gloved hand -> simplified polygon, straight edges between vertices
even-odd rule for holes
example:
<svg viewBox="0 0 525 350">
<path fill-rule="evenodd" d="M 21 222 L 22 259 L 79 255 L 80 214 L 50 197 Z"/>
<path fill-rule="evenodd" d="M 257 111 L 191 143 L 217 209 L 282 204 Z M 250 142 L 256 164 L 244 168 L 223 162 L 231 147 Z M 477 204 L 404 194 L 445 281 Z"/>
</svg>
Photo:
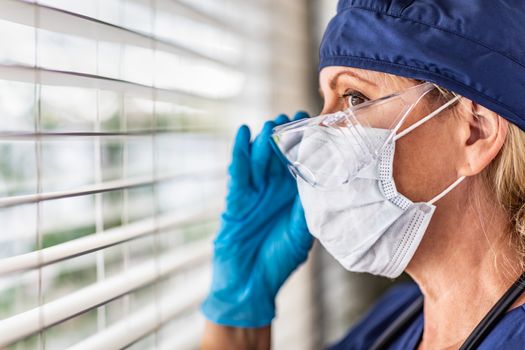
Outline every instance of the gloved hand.
<svg viewBox="0 0 525 350">
<path fill-rule="evenodd" d="M 233 157 L 229 170 L 230 179 L 225 211 L 221 218 L 221 226 L 214 242 L 213 273 L 210 293 L 202 305 L 202 310 L 207 319 L 219 324 L 237 327 L 262 327 L 270 324 L 275 315 L 275 297 L 279 289 L 292 272 L 307 258 L 313 239 L 307 229 L 303 209 L 299 200 L 295 181 L 273 150 L 270 144 L 270 137 L 274 126 L 288 122 L 288 117 L 281 115 L 274 121 L 266 122 L 261 132 L 250 146 L 250 131 L 245 125 L 238 130 L 233 148 Z M 305 112 L 298 112 L 293 120 L 309 117 Z"/>
</svg>

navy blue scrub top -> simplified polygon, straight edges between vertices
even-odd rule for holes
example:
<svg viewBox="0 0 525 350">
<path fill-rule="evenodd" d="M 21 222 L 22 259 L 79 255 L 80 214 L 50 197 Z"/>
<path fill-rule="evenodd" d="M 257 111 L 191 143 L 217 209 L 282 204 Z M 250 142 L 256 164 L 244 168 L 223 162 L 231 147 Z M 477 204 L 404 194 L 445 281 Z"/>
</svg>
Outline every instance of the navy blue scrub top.
<svg viewBox="0 0 525 350">
<path fill-rule="evenodd" d="M 358 322 L 340 342 L 329 347 L 328 350 L 367 350 L 379 336 L 407 307 L 421 295 L 418 287 L 414 284 L 403 284 L 392 288 L 379 300 L 360 322 Z M 492 331 L 480 346 L 478 350 L 509 349 L 525 349 L 525 304 L 510 310 Z M 412 324 L 408 326 L 395 342 L 387 349 L 391 350 L 416 350 L 421 338 L 423 329 L 423 314 L 421 313 Z"/>
</svg>

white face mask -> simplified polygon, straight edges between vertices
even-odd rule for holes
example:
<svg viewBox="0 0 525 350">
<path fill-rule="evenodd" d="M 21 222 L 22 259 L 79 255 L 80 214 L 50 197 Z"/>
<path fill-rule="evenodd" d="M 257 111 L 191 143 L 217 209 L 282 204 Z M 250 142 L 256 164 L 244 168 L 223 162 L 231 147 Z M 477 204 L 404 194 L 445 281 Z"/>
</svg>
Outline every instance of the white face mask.
<svg viewBox="0 0 525 350">
<path fill-rule="evenodd" d="M 348 270 L 356 272 L 364 272 L 394 278 L 402 273 L 412 258 L 420 242 L 435 210 L 434 203 L 458 185 L 465 177 L 461 177 L 441 193 L 428 202 L 414 203 L 397 191 L 393 177 L 393 160 L 395 148 L 395 141 L 438 113 L 433 113 L 391 139 L 383 149 L 381 155 L 370 164 L 359 171 L 356 177 L 346 184 L 337 189 L 323 190 L 314 187 L 298 176 L 297 181 L 300 198 L 305 211 L 306 221 L 311 234 L 317 238 L 327 250 L 331 254 Z M 300 144 L 298 159 L 303 153 L 310 163 L 317 161 L 326 169 L 335 169 L 341 166 L 340 158 L 329 149 L 324 150 L 321 145 L 329 143 L 319 139 L 327 134 L 317 133 L 314 138 L 305 137 Z M 386 139 L 392 130 L 363 127 L 369 139 L 379 138 Z M 349 152 L 345 155 L 352 163 L 352 158 L 360 156 Z"/>
</svg>

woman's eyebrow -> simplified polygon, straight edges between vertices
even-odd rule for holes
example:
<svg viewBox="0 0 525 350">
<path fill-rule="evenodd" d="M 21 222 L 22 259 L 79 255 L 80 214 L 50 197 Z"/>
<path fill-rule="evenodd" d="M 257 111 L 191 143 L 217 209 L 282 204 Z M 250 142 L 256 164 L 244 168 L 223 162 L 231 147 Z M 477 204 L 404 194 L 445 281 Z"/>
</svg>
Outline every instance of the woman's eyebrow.
<svg viewBox="0 0 525 350">
<path fill-rule="evenodd" d="M 329 83 L 329 87 L 333 90 L 335 90 L 336 89 L 339 77 L 343 76 L 347 76 L 355 79 L 371 86 L 377 88 L 377 84 L 361 77 L 351 71 L 342 71 L 337 74 L 331 79 Z M 324 100 L 324 93 L 321 87 L 319 87 L 318 91 L 322 99 L 323 98 Z"/>
<path fill-rule="evenodd" d="M 346 76 L 351 77 L 366 84 L 370 85 L 376 88 L 378 88 L 376 84 L 370 81 L 359 76 L 353 72 L 351 71 L 342 71 L 335 75 L 330 82 L 329 85 L 331 89 L 335 89 L 337 87 L 338 79 L 342 76 Z"/>
</svg>

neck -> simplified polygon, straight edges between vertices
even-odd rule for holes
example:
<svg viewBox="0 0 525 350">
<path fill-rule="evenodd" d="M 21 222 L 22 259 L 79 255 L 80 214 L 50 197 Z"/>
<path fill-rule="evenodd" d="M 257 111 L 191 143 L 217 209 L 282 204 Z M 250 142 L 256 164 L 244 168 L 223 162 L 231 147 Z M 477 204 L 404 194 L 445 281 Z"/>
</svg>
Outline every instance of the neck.
<svg viewBox="0 0 525 350">
<path fill-rule="evenodd" d="M 517 253 L 509 243 L 509 234 L 506 229 L 507 215 L 502 209 L 494 206 L 493 199 L 485 198 L 475 181 L 470 178 L 437 203 L 436 211 L 423 240 L 414 257 L 406 270 L 418 284 L 425 298 L 424 305 L 424 330 L 420 349 L 437 349 L 458 348 L 490 309 L 520 275 Z M 513 306 L 519 305 L 525 301 L 522 296 Z M 467 194 L 477 192 L 476 199 Z"/>
</svg>

